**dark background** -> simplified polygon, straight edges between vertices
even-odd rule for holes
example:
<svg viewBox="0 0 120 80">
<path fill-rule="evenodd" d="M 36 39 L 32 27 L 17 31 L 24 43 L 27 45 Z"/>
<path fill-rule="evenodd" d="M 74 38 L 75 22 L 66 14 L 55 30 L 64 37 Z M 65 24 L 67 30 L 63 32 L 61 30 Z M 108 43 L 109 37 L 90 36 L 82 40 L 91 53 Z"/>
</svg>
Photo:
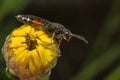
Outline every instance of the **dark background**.
<svg viewBox="0 0 120 80">
<path fill-rule="evenodd" d="M 56 66 L 53 70 L 51 74 L 50 80 L 120 80 L 120 49 L 120 0 L 0 0 L 0 46 L 1 48 L 3 44 L 6 36 L 15 28 L 20 26 L 21 24 L 20 22 L 16 20 L 14 16 L 20 14 L 26 14 L 35 15 L 46 19 L 50 21 L 57 22 L 62 24 L 67 28 L 71 30 L 71 32 L 84 36 L 89 42 L 89 44 L 86 44 L 82 41 L 75 38 L 72 38 L 70 42 L 63 41 L 60 47 L 62 56 L 58 59 L 58 62 Z M 5 62 L 2 54 L 0 52 L 0 80 L 8 80 L 5 75 L 4 71 L 5 69 Z"/>
</svg>

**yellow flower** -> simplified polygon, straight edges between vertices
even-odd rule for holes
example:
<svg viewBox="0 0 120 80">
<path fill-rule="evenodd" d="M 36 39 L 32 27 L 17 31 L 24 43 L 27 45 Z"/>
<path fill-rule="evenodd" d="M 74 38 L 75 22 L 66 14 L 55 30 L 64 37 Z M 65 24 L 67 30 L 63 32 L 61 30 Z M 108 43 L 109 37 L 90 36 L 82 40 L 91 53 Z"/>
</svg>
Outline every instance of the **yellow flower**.
<svg viewBox="0 0 120 80">
<path fill-rule="evenodd" d="M 38 78 L 46 76 L 51 70 L 55 65 L 57 61 L 57 59 L 60 55 L 59 52 L 60 54 L 59 46 L 56 41 L 52 38 L 43 30 L 39 28 L 36 28 L 32 26 L 28 25 L 24 25 L 20 27 L 12 31 L 12 32 L 7 38 L 3 47 L 2 51 L 6 61 L 6 64 L 9 69 L 11 73 L 20 78 L 20 80 L 34 80 Z"/>
</svg>

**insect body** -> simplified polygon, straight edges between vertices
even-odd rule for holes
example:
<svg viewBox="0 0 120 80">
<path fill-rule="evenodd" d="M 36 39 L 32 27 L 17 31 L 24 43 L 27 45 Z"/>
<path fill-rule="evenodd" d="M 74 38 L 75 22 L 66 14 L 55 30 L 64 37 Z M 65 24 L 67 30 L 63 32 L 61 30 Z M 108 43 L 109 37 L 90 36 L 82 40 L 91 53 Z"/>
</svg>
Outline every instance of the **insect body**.
<svg viewBox="0 0 120 80">
<path fill-rule="evenodd" d="M 17 15 L 16 18 L 22 23 L 31 25 L 36 26 L 38 26 L 41 27 L 39 26 L 43 27 L 44 26 L 45 27 L 48 23 L 48 21 L 44 19 L 31 15 Z"/>
<path fill-rule="evenodd" d="M 88 41 L 82 36 L 71 33 L 71 31 L 66 28 L 61 24 L 52 22 L 49 21 L 35 16 L 31 15 L 17 15 L 16 18 L 21 22 L 25 24 L 32 25 L 36 27 L 39 27 L 44 29 L 49 32 L 50 35 L 51 33 L 51 36 L 59 41 L 59 44 L 63 38 L 64 39 L 68 41 L 72 38 L 70 37 L 75 37 L 79 39 L 84 41 L 84 42 L 88 43 Z"/>
</svg>

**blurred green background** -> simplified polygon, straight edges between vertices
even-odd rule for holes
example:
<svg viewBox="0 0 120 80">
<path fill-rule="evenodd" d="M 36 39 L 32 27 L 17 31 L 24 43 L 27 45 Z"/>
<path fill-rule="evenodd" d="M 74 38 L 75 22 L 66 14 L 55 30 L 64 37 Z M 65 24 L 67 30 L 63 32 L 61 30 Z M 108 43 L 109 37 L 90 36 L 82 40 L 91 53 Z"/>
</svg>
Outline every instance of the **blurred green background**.
<svg viewBox="0 0 120 80">
<path fill-rule="evenodd" d="M 85 44 L 85 43 L 75 38 L 72 38 L 70 42 L 63 41 L 61 47 L 61 52 L 62 56 L 58 59 L 58 62 L 56 66 L 53 70 L 50 77 L 50 80 L 120 80 L 120 27 L 120 0 L 0 0 L 0 47 L 1 49 L 6 37 L 13 29 L 18 27 L 22 24 L 13 17 L 19 14 L 29 14 L 38 16 L 47 19 L 51 21 L 60 23 L 64 25 L 65 27 L 69 29 L 74 33 L 82 35 L 89 41 L 89 44 Z M 0 53 L 0 80 L 8 80 L 5 74 L 5 67 L 6 67 L 4 59 L 2 53 Z"/>
</svg>

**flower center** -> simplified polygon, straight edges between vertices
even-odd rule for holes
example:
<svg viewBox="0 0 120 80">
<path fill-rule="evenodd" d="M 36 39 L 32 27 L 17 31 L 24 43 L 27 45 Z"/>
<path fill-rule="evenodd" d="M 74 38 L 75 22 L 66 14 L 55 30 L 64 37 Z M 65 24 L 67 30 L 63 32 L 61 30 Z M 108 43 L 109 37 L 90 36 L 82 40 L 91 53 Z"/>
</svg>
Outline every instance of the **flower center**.
<svg viewBox="0 0 120 80">
<path fill-rule="evenodd" d="M 26 38 L 26 42 L 25 42 L 27 45 L 27 49 L 30 51 L 34 49 L 36 49 L 36 47 L 38 44 L 35 36 L 28 34 L 27 34 Z"/>
</svg>

